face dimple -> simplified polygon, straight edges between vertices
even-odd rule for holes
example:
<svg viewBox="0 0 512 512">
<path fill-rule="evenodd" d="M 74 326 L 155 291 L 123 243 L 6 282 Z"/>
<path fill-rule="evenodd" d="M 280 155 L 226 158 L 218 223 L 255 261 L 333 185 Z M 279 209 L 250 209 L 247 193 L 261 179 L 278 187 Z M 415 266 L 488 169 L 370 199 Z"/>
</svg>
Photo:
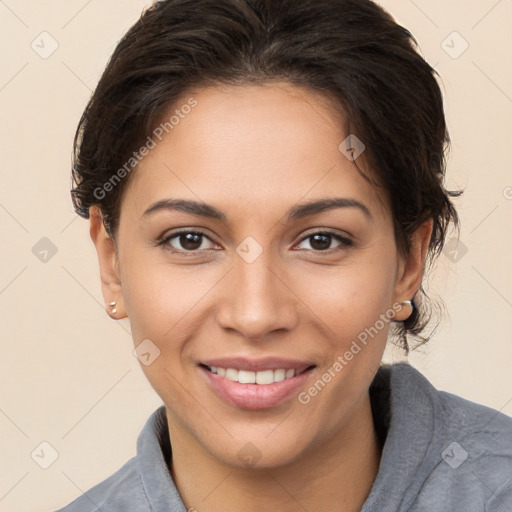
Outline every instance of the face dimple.
<svg viewBox="0 0 512 512">
<path fill-rule="evenodd" d="M 249 441 L 260 449 L 264 460 L 271 465 L 286 463 L 314 445 L 338 434 L 353 419 L 372 378 L 367 368 L 377 368 L 385 346 L 388 323 L 322 389 L 306 406 L 297 399 L 298 392 L 309 389 L 350 347 L 353 340 L 391 306 L 396 276 L 397 258 L 391 218 L 381 207 L 377 190 L 361 177 L 339 146 L 347 137 L 321 98 L 287 85 L 277 87 L 242 86 L 233 90 L 207 89 L 193 93 L 198 105 L 143 159 L 123 199 L 119 229 L 119 252 L 124 297 L 136 345 L 149 338 L 160 355 L 142 369 L 167 406 L 176 437 L 181 424 L 197 442 L 220 459 L 238 465 L 235 444 Z M 288 368 L 268 359 L 308 362 L 314 368 L 303 374 L 300 386 L 289 396 L 286 389 L 271 397 L 272 388 L 281 386 L 279 371 L 276 383 L 259 385 L 268 395 L 257 396 L 257 405 L 264 410 L 260 421 L 248 421 L 247 410 L 235 404 L 247 404 L 237 386 L 248 386 L 201 368 L 200 362 L 221 360 L 220 368 L 246 371 L 241 378 L 253 379 L 239 362 L 255 362 L 277 370 Z M 157 245 L 160 238 L 183 230 L 204 232 L 220 249 L 180 255 L 177 243 Z M 324 199 L 344 198 L 353 202 L 305 215 L 290 219 L 288 213 L 306 203 Z M 351 239 L 352 245 L 333 242 L 329 253 L 314 249 L 311 243 L 300 242 L 305 236 L 325 232 Z M 219 392 L 213 380 L 230 380 Z M 166 201 L 181 201 L 172 208 L 164 207 Z M 146 210 L 158 203 L 162 206 L 145 215 Z M 211 215 L 213 207 L 225 216 Z M 230 357 L 240 364 L 229 367 Z M 209 431 L 211 415 L 217 418 Z M 281 422 L 284 427 L 271 430 Z"/>
</svg>

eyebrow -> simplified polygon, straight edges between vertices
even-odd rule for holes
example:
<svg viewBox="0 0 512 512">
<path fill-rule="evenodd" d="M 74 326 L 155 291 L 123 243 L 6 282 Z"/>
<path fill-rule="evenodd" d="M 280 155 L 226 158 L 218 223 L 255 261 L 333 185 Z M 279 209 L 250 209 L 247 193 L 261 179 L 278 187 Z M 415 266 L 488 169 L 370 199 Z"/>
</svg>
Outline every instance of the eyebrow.
<svg viewBox="0 0 512 512">
<path fill-rule="evenodd" d="M 291 208 L 288 212 L 287 216 L 288 222 L 324 212 L 330 210 L 338 208 L 355 208 L 360 210 L 369 220 L 373 220 L 371 213 L 367 206 L 357 200 L 350 198 L 324 198 L 297 205 Z M 199 201 L 178 199 L 164 199 L 158 201 L 153 204 L 145 211 L 141 217 L 145 217 L 159 211 L 179 211 L 203 217 L 210 218 L 224 222 L 226 221 L 226 215 L 215 207 Z"/>
</svg>

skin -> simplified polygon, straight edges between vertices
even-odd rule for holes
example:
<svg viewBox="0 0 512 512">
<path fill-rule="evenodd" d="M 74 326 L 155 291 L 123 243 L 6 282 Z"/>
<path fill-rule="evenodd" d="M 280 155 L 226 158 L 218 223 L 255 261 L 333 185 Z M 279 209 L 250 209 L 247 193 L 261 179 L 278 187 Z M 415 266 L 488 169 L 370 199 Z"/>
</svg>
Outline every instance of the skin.
<svg viewBox="0 0 512 512">
<path fill-rule="evenodd" d="M 201 360 L 238 355 L 253 358 L 271 355 L 314 362 L 316 366 L 302 389 L 306 390 L 348 349 L 355 338 L 397 302 L 411 299 L 419 289 L 433 221 L 422 224 L 414 235 L 410 254 L 403 258 L 397 251 L 387 197 L 363 179 L 337 147 L 347 136 L 339 119 L 324 97 L 289 84 L 210 88 L 193 91 L 198 104 L 141 162 L 122 200 L 119 228 L 114 242 L 107 236 L 97 207 L 91 207 L 90 234 L 98 252 L 104 302 L 117 301 L 115 319 L 129 317 L 136 346 L 147 338 L 160 349 L 160 356 L 142 370 L 166 406 L 173 454 L 172 474 L 186 506 L 202 512 L 279 510 L 358 511 L 364 503 L 379 469 L 380 453 L 371 412 L 368 389 L 379 366 L 386 343 L 389 323 L 305 406 L 294 396 L 270 409 L 254 411 L 231 406 L 212 391 L 197 366 Z M 364 203 L 372 215 L 371 221 L 356 207 L 337 208 L 288 222 L 287 211 L 299 203 L 326 197 L 349 197 Z M 160 211 L 144 217 L 145 210 L 156 201 L 170 197 L 204 201 L 225 213 L 225 222 L 178 211 Z M 177 228 L 199 229 L 207 234 L 192 256 L 186 255 L 182 236 L 157 247 L 157 241 Z M 263 253 L 249 264 L 235 250 L 249 236 L 255 238 Z M 324 252 L 309 235 L 328 229 L 353 241 L 352 247 L 328 237 Z M 253 444 L 259 457 L 250 468 L 237 454 L 248 442 Z M 408 317 L 412 310 L 406 305 L 393 319 L 400 322 Z M 364 154 L 356 162 L 365 171 Z"/>
</svg>

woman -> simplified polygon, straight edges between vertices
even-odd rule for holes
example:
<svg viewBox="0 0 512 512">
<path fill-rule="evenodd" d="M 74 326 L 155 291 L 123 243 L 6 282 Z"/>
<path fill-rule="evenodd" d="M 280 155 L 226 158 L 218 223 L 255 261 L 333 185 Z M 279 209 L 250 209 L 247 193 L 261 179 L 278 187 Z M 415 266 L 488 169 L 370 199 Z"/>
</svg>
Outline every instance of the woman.
<svg viewBox="0 0 512 512">
<path fill-rule="evenodd" d="M 423 270 L 440 253 L 449 223 L 459 224 L 451 198 L 460 194 L 443 188 L 447 135 L 441 95 L 433 69 L 418 55 L 412 35 L 371 0 L 163 0 L 150 7 L 119 43 L 81 119 L 75 142 L 73 202 L 78 213 L 90 220 L 90 233 L 98 254 L 105 307 L 113 319 L 129 318 L 137 357 L 146 376 L 165 404 L 150 417 L 137 442 L 137 455 L 112 476 L 78 498 L 62 511 L 340 511 L 512 511 L 512 420 L 501 413 L 436 389 L 408 364 L 382 365 L 381 360 L 389 336 L 405 348 L 427 341 L 428 300 L 422 289 Z"/>
</svg>

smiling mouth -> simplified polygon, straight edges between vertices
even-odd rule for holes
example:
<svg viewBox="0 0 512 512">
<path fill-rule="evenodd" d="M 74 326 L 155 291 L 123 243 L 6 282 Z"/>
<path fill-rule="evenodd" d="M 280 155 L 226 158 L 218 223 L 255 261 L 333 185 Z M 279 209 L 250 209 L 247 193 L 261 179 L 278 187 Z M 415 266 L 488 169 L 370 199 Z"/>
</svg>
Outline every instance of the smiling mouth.
<svg viewBox="0 0 512 512">
<path fill-rule="evenodd" d="M 257 371 L 240 370 L 235 368 L 225 368 L 201 364 L 201 366 L 210 372 L 230 381 L 244 384 L 269 385 L 289 379 L 293 378 L 315 367 L 315 365 L 309 366 L 301 370 L 280 368 Z"/>
</svg>

